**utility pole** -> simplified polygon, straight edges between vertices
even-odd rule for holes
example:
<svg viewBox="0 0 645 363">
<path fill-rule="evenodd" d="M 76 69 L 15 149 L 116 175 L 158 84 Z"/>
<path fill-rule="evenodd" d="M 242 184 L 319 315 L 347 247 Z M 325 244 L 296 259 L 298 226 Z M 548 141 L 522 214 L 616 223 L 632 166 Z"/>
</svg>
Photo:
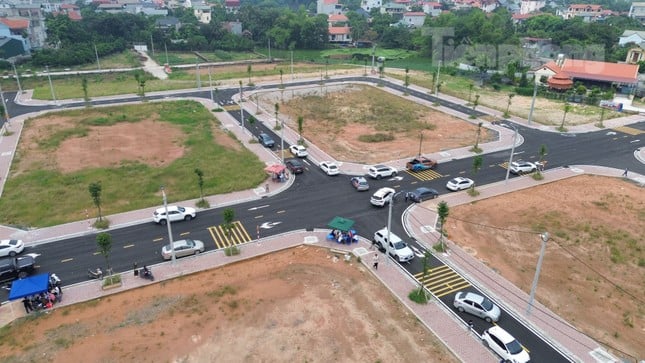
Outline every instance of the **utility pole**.
<svg viewBox="0 0 645 363">
<path fill-rule="evenodd" d="M 152 34 L 150 34 L 151 46 L 152 54 L 154 58 L 155 53 L 154 46 L 153 38 Z"/>
<path fill-rule="evenodd" d="M 171 249 L 171 259 L 173 266 L 176 262 L 176 259 L 174 246 L 172 234 L 171 223 L 168 211 L 167 200 L 164 187 L 165 186 L 161 186 L 161 190 L 163 199 L 164 206 L 166 218 L 166 222 L 169 240 L 170 245 Z"/>
<path fill-rule="evenodd" d="M 293 82 L 294 78 L 293 61 L 293 50 L 291 50 L 291 79 Z"/>
<path fill-rule="evenodd" d="M 167 47 L 166 43 L 164 43 L 165 53 L 166 61 L 166 65 L 169 65 L 168 53 L 167 52 Z"/>
<path fill-rule="evenodd" d="M 528 125 L 531 125 L 532 118 L 533 114 L 536 97 L 537 91 L 537 80 L 535 74 L 534 76 L 534 90 L 529 113 L 528 118 Z"/>
<path fill-rule="evenodd" d="M 527 308 L 527 315 L 530 315 L 538 282 L 542 264 L 545 252 L 546 244 L 550 237 L 548 232 L 545 232 L 540 235 L 542 242 L 539 256 L 535 274 L 531 289 L 530 294 L 529 300 Z"/>
<path fill-rule="evenodd" d="M 439 82 L 440 70 L 442 62 L 443 61 L 439 60 L 438 63 L 437 75 L 435 81 L 435 96 L 438 96 L 438 92 L 439 86 L 438 88 Z"/>
<path fill-rule="evenodd" d="M 6 103 L 2 89 L 0 84 L 0 96 L 2 99 L 2 103 L 4 110 L 4 115 L 6 122 L 9 122 L 9 115 Z"/>
<path fill-rule="evenodd" d="M 211 102 L 213 102 L 214 104 L 213 89 L 212 83 L 211 68 L 209 64 L 208 68 L 209 82 L 210 94 Z"/>
<path fill-rule="evenodd" d="M 57 102 L 54 90 L 53 85 L 48 67 L 46 64 L 46 71 L 48 78 L 49 83 L 52 97 L 55 105 Z"/>
<path fill-rule="evenodd" d="M 271 53 L 271 47 L 270 38 L 268 38 L 268 56 L 270 64 L 272 62 Z"/>
<path fill-rule="evenodd" d="M 509 123 L 514 130 L 513 143 L 509 159 L 505 180 L 505 184 L 508 184 L 509 174 L 510 176 L 510 170 L 513 158 L 514 151 L 516 143 L 518 131 L 516 127 L 512 124 Z"/>
<path fill-rule="evenodd" d="M 101 67 L 98 54 L 97 48 L 95 43 L 93 43 L 94 47 L 95 53 L 97 64 L 98 70 L 101 70 Z"/>
<path fill-rule="evenodd" d="M 197 58 L 196 68 L 197 84 L 197 88 L 200 89 L 201 89 L 200 69 L 200 67 L 199 58 L 198 60 Z"/>
<path fill-rule="evenodd" d="M 17 85 L 19 90 L 19 94 L 22 94 L 22 90 L 20 81 L 19 76 L 16 69 L 15 64 L 16 63 L 12 61 L 11 63 L 14 71 L 15 76 L 17 81 Z"/>
</svg>

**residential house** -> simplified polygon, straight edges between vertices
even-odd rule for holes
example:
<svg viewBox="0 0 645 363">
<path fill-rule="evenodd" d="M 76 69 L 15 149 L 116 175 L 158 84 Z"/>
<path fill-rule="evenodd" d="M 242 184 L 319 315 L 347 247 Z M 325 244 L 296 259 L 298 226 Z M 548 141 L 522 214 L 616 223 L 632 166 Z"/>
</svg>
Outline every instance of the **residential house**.
<svg viewBox="0 0 645 363">
<path fill-rule="evenodd" d="M 0 9 L 0 16 L 11 19 L 26 19 L 29 21 L 28 28 L 20 31 L 20 35 L 24 35 L 27 40 L 27 45 L 30 49 L 38 49 L 45 46 L 47 37 L 46 32 L 44 11 L 40 7 L 41 3 L 35 3 L 33 4 L 13 4 Z"/>
<path fill-rule="evenodd" d="M 211 20 L 212 13 L 211 12 L 211 6 L 209 5 L 204 4 L 200 4 L 198 5 L 194 5 L 192 6 L 194 15 L 198 20 L 201 23 L 205 24 L 209 24 Z"/>
<path fill-rule="evenodd" d="M 587 22 L 591 21 L 595 21 L 601 18 L 606 15 L 601 5 L 585 4 L 571 4 L 564 12 L 560 12 L 560 15 L 565 19 L 571 19 L 574 17 L 580 17 Z"/>
<path fill-rule="evenodd" d="M 402 23 L 406 25 L 408 27 L 417 28 L 423 26 L 425 21 L 426 15 L 424 12 L 407 12 L 403 14 L 403 16 Z"/>
<path fill-rule="evenodd" d="M 332 14 L 328 16 L 328 25 L 331 26 L 340 26 L 347 25 L 349 21 L 348 17 L 342 14 Z"/>
<path fill-rule="evenodd" d="M 17 35 L 12 32 L 9 25 L 6 24 L 6 18 L 2 18 L 0 21 L 0 59 L 9 59 L 29 54 L 30 48 L 28 40 L 21 35 Z"/>
<path fill-rule="evenodd" d="M 629 50 L 626 57 L 626 63 L 631 64 L 637 64 L 642 61 L 645 61 L 645 49 L 639 46 L 640 47 L 636 47 L 629 49 Z"/>
<path fill-rule="evenodd" d="M 380 8 L 382 5 L 382 0 L 362 0 L 361 3 L 361 9 L 362 9 L 369 13 L 373 8 Z"/>
<path fill-rule="evenodd" d="M 317 0 L 317 14 L 329 14 L 327 15 L 336 14 L 343 14 L 342 8 L 342 4 L 340 4 L 338 0 Z"/>
<path fill-rule="evenodd" d="M 347 26 L 339 27 L 335 27 L 331 26 L 328 28 L 329 38 L 329 43 L 352 43 L 351 32 L 351 28 Z"/>
<path fill-rule="evenodd" d="M 105 12 L 114 14 L 123 12 L 125 7 L 125 5 L 124 4 L 116 3 L 100 3 L 96 9 L 97 12 Z"/>
<path fill-rule="evenodd" d="M 155 27 L 163 31 L 178 30 L 180 29 L 181 25 L 181 23 L 179 19 L 175 17 L 171 16 L 167 16 L 156 19 L 155 23 Z"/>
<path fill-rule="evenodd" d="M 495 10 L 499 5 L 498 0 L 453 0 L 454 9 L 459 10 L 464 9 L 475 8 L 479 8 L 483 11 L 489 13 Z"/>
<path fill-rule="evenodd" d="M 237 14 L 240 8 L 240 0 L 225 0 L 224 6 L 227 13 Z"/>
<path fill-rule="evenodd" d="M 387 13 L 388 14 L 393 15 L 398 14 L 402 14 L 408 11 L 408 10 L 406 5 L 393 2 L 389 2 L 384 4 L 384 5 L 380 7 L 380 13 L 383 14 Z"/>
<path fill-rule="evenodd" d="M 630 7 L 630 9 L 628 15 L 629 17 L 634 18 L 638 20 L 642 23 L 645 22 L 645 2 L 633 2 Z"/>
<path fill-rule="evenodd" d="M 638 65 L 573 59 L 566 59 L 563 55 L 559 55 L 557 61 L 550 61 L 534 71 L 539 80 L 542 76 L 546 76 L 549 80 L 557 75 L 552 83 L 557 90 L 562 88 L 568 78 L 571 84 L 578 81 L 588 85 L 594 85 L 615 86 L 620 91 L 624 93 L 629 93 L 638 86 Z"/>
<path fill-rule="evenodd" d="M 243 27 L 241 22 L 237 21 L 233 21 L 229 22 L 226 22 L 222 23 L 222 28 L 235 35 L 239 36 L 243 35 Z"/>
<path fill-rule="evenodd" d="M 440 15 L 442 11 L 442 4 L 439 2 L 423 2 L 422 5 L 423 12 L 431 16 L 431 17 L 435 17 Z"/>
<path fill-rule="evenodd" d="M 517 25 L 518 24 L 524 23 L 526 20 L 530 18 L 539 15 L 543 15 L 540 13 L 534 13 L 524 14 L 516 13 L 511 15 L 511 17 L 513 24 Z"/>
<path fill-rule="evenodd" d="M 625 30 L 621 36 L 620 36 L 618 45 L 623 46 L 629 43 L 633 43 L 639 45 L 644 42 L 645 42 L 645 31 L 627 30 Z"/>
<path fill-rule="evenodd" d="M 537 12 L 547 5 L 545 0 L 522 0 L 520 6 L 520 14 L 527 14 Z"/>
<path fill-rule="evenodd" d="M 55 15 L 58 15 L 63 14 L 67 16 L 72 20 L 74 21 L 78 21 L 82 20 L 82 16 L 80 12 L 80 8 L 77 5 L 73 4 L 60 4 L 58 11 L 52 13 Z"/>
</svg>

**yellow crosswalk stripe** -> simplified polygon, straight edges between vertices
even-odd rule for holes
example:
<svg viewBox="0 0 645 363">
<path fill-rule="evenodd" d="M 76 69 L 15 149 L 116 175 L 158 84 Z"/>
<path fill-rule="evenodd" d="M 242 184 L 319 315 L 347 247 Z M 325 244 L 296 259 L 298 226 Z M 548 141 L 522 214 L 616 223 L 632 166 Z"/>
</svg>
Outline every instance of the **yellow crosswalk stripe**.
<svg viewBox="0 0 645 363">
<path fill-rule="evenodd" d="M 223 107 L 224 110 L 229 111 L 236 111 L 240 110 L 240 109 L 239 105 L 235 104 L 231 104 L 233 105 L 227 105 Z"/>
<path fill-rule="evenodd" d="M 613 130 L 631 135 L 639 135 L 643 133 L 645 133 L 645 131 L 639 129 L 626 126 L 619 126 L 621 127 L 617 127 L 613 128 Z"/>
<path fill-rule="evenodd" d="M 429 269 L 424 277 L 422 272 L 415 274 L 414 277 L 426 287 L 434 296 L 438 298 L 463 289 L 470 286 L 470 283 L 467 281 L 455 271 L 446 265 L 442 265 L 432 269 Z"/>
<path fill-rule="evenodd" d="M 444 176 L 443 175 L 431 169 L 415 172 L 407 170 L 406 171 L 408 174 L 420 180 L 427 181 L 440 178 Z"/>
<path fill-rule="evenodd" d="M 220 249 L 242 244 L 251 241 L 252 239 L 240 221 L 233 221 L 229 232 L 223 225 L 209 227 L 208 230 L 217 248 Z"/>
</svg>

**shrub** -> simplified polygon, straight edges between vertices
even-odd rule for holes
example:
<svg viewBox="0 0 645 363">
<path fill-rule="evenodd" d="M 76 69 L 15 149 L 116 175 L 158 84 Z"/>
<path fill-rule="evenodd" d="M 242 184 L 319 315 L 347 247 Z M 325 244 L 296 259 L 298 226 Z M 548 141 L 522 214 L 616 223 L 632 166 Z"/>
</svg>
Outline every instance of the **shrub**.
<svg viewBox="0 0 645 363">
<path fill-rule="evenodd" d="M 419 304 L 425 304 L 429 301 L 424 288 L 420 287 L 420 288 L 415 289 L 409 293 L 408 297 L 413 301 Z"/>
<path fill-rule="evenodd" d="M 393 141 L 395 137 L 391 134 L 379 133 L 375 133 L 377 134 L 360 135 L 358 139 L 362 142 L 376 143 L 379 142 Z"/>
<path fill-rule="evenodd" d="M 239 255 L 240 253 L 240 249 L 236 246 L 229 246 L 231 247 L 226 247 L 224 250 L 224 252 L 226 256 L 230 256 Z"/>
</svg>

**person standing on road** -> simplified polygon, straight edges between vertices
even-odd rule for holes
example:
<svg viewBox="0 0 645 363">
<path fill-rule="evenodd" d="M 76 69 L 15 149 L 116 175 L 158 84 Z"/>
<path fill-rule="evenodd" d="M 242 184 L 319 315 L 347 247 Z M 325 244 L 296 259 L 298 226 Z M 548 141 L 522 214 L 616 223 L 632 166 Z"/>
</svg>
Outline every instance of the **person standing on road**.
<svg viewBox="0 0 645 363">
<path fill-rule="evenodd" d="M 378 268 L 379 259 L 378 252 L 375 252 L 373 259 L 373 268 L 377 270 Z"/>
</svg>

